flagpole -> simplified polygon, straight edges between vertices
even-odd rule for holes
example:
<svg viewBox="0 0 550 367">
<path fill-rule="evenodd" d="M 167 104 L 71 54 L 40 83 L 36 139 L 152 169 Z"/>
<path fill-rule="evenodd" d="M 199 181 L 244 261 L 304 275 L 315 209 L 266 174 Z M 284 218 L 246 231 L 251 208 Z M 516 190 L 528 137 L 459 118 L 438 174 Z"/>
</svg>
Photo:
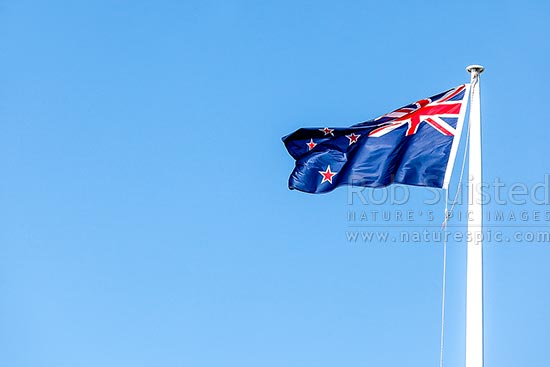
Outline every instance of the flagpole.
<svg viewBox="0 0 550 367">
<path fill-rule="evenodd" d="M 469 175 L 468 228 L 467 259 L 466 319 L 466 367 L 483 367 L 483 272 L 482 249 L 482 207 L 481 198 L 482 172 L 480 107 L 479 76 L 485 69 L 479 65 L 470 65 L 465 69 L 470 73 L 471 79 L 470 121 L 469 162 Z"/>
</svg>

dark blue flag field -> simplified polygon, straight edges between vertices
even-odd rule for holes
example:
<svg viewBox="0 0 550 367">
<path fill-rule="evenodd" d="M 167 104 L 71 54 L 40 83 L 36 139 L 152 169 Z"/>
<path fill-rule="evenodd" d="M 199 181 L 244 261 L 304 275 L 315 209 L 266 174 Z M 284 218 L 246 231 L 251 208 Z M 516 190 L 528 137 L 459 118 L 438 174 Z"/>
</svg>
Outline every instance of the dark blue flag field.
<svg viewBox="0 0 550 367">
<path fill-rule="evenodd" d="M 460 138 L 468 97 L 469 85 L 465 84 L 425 99 L 420 100 L 377 118 L 345 128 L 301 128 L 282 139 L 289 153 L 297 161 L 289 180 L 289 188 L 309 193 L 325 193 L 344 185 L 371 187 L 382 187 L 394 183 L 441 188 L 447 186 Z"/>
</svg>

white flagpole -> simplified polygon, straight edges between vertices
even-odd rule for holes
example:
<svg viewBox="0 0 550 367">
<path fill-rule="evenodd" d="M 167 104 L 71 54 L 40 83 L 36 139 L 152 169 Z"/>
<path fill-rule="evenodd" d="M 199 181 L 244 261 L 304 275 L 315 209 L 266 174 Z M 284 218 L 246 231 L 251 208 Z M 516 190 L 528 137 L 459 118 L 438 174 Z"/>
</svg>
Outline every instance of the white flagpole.
<svg viewBox="0 0 550 367">
<path fill-rule="evenodd" d="M 469 176 L 468 227 L 467 260 L 466 318 L 466 367 L 483 367 L 483 273 L 482 250 L 482 209 L 481 196 L 482 172 L 480 106 L 479 83 L 479 75 L 485 69 L 479 65 L 471 65 L 466 68 L 471 77 L 470 124 L 469 159 Z"/>
</svg>

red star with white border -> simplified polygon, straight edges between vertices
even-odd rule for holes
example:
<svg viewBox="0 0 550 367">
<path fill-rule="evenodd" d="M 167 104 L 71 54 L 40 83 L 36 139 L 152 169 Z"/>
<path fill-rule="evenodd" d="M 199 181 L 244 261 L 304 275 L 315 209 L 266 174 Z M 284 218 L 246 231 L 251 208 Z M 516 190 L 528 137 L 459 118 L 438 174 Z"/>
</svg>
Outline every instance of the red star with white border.
<svg viewBox="0 0 550 367">
<path fill-rule="evenodd" d="M 325 136 L 330 134 L 331 136 L 335 136 L 334 135 L 333 133 L 334 129 L 331 129 L 327 127 L 323 128 L 318 130 L 323 131 Z"/>
<path fill-rule="evenodd" d="M 353 143 L 357 143 L 358 139 L 358 138 L 362 135 L 358 134 L 357 135 L 353 133 L 345 136 L 349 139 L 349 145 L 352 145 Z"/>
<path fill-rule="evenodd" d="M 329 182 L 330 184 L 334 183 L 332 181 L 333 177 L 339 172 L 332 172 L 329 164 L 326 170 L 327 171 L 318 171 L 323 177 L 321 184 L 325 182 Z"/>
<path fill-rule="evenodd" d="M 311 142 L 306 143 L 307 147 L 308 145 L 309 150 L 312 150 L 317 144 L 318 143 L 314 143 L 312 138 L 310 141 Z"/>
</svg>

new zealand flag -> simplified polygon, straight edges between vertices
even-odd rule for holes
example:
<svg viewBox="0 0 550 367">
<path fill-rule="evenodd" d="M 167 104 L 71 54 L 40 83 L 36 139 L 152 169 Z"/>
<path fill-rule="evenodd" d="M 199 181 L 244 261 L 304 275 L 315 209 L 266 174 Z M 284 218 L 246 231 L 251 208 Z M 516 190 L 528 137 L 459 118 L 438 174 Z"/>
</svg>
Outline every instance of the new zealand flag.
<svg viewBox="0 0 550 367">
<path fill-rule="evenodd" d="M 371 187 L 381 187 L 394 183 L 441 188 L 448 185 L 463 123 L 468 98 L 469 84 L 465 84 L 426 99 L 420 100 L 377 118 L 345 128 L 301 128 L 282 139 L 289 153 L 296 161 L 296 165 L 289 179 L 289 188 L 311 193 L 322 193 L 331 191 L 339 186 L 348 185 Z"/>
</svg>

